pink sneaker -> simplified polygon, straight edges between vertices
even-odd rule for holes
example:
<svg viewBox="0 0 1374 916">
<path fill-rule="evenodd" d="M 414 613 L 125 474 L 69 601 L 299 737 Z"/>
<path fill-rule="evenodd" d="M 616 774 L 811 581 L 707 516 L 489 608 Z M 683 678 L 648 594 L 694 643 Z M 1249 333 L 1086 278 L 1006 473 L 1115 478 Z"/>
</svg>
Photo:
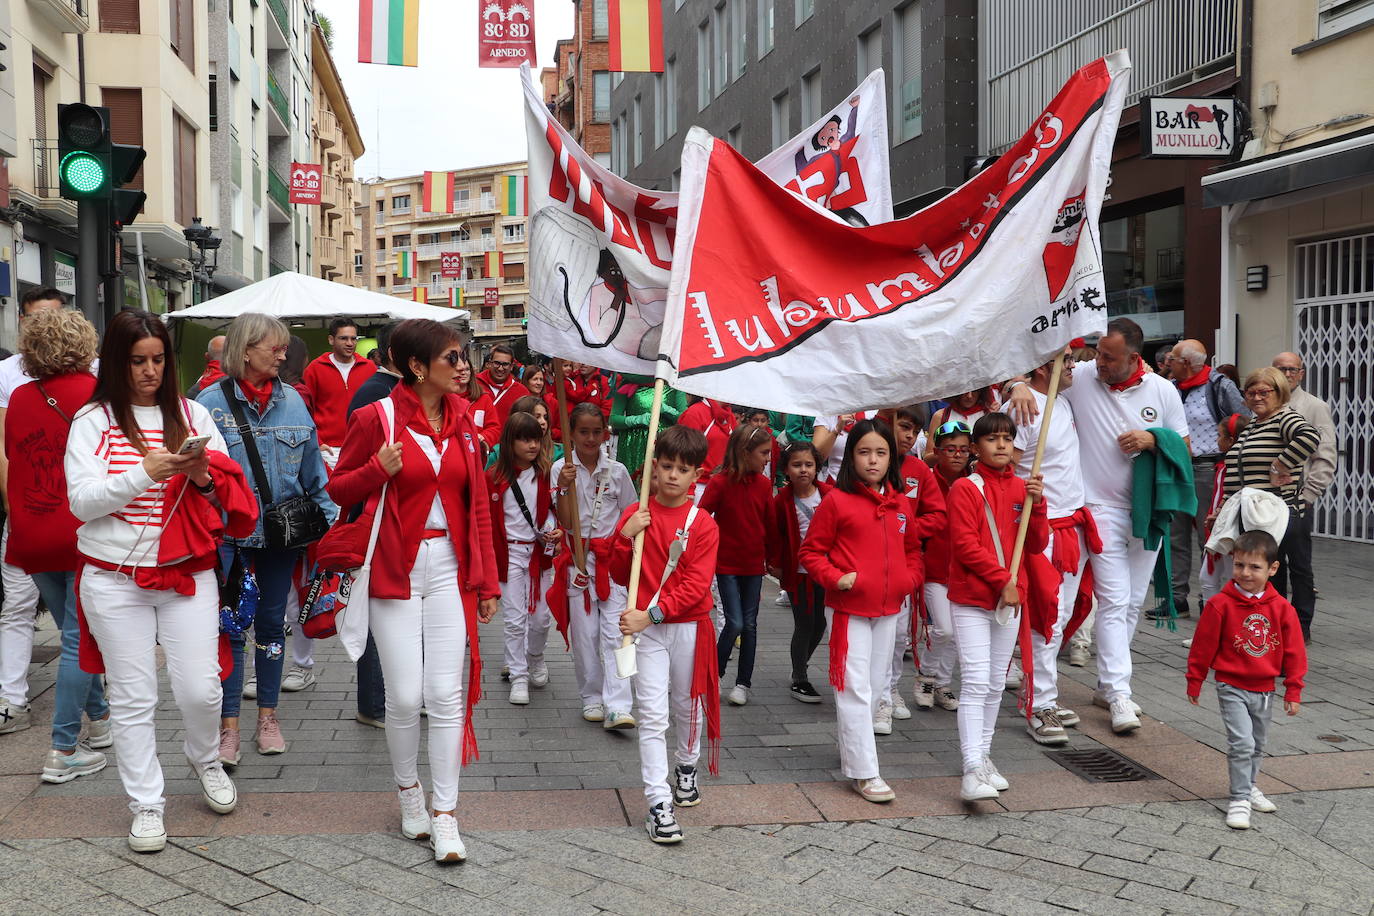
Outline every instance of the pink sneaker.
<svg viewBox="0 0 1374 916">
<path fill-rule="evenodd" d="M 240 740 L 240 731 L 235 728 L 221 728 L 220 733 L 218 759 L 223 766 L 238 766 L 241 757 Z"/>
<path fill-rule="evenodd" d="M 280 724 L 273 711 L 259 717 L 256 738 L 258 752 L 263 755 L 283 754 L 286 749 L 286 744 L 282 735 Z"/>
</svg>

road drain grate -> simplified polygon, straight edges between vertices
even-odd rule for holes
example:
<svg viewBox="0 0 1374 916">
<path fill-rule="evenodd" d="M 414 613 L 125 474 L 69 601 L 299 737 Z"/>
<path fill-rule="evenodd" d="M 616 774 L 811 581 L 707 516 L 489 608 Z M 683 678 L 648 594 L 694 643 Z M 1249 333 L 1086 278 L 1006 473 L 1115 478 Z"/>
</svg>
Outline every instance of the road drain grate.
<svg viewBox="0 0 1374 916">
<path fill-rule="evenodd" d="M 1045 751 L 1046 756 L 1061 766 L 1088 781 L 1118 783 L 1162 778 L 1142 765 L 1119 753 L 1108 749 L 1093 750 L 1077 750 Z"/>
</svg>

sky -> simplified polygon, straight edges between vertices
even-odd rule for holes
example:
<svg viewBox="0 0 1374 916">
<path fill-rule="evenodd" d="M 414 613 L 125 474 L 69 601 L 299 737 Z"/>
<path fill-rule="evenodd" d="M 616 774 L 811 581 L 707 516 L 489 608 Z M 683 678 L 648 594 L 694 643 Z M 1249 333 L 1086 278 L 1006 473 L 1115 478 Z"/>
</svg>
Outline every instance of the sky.
<svg viewBox="0 0 1374 916">
<path fill-rule="evenodd" d="M 332 20 L 333 54 L 367 150 L 354 168 L 357 178 L 394 177 L 526 159 L 526 146 L 519 69 L 477 67 L 478 0 L 421 0 L 418 68 L 357 63 L 358 0 L 315 0 L 316 11 Z M 525 0 L 534 6 L 538 69 L 553 65 L 555 41 L 573 36 L 573 0 Z"/>
</svg>

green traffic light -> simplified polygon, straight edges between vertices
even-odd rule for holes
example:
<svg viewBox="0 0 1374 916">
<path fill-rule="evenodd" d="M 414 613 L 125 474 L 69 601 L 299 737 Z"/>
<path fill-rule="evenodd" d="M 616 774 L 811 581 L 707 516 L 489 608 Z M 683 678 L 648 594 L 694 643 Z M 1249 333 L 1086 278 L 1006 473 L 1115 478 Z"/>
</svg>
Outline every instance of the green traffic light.
<svg viewBox="0 0 1374 916">
<path fill-rule="evenodd" d="M 107 185 L 108 175 L 104 163 L 96 156 L 84 151 L 75 151 L 67 155 L 60 164 L 61 181 L 74 193 L 81 195 L 95 195 Z"/>
</svg>

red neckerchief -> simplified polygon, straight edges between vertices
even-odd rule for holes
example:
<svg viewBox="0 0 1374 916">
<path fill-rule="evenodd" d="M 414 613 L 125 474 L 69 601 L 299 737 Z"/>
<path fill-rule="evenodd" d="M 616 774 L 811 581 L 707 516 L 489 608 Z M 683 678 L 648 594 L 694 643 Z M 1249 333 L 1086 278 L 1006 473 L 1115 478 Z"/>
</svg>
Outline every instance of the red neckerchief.
<svg viewBox="0 0 1374 916">
<path fill-rule="evenodd" d="M 981 399 L 967 412 L 952 402 L 947 405 L 947 409 L 946 420 L 948 420 L 950 412 L 958 414 L 965 419 L 976 414 L 980 415 L 987 412 L 987 408 Z"/>
<path fill-rule="evenodd" d="M 220 360 L 211 359 L 206 361 L 206 367 L 204 372 L 197 382 L 197 386 L 201 389 L 207 388 L 214 384 L 226 376 L 222 369 Z"/>
<path fill-rule="evenodd" d="M 1180 391 L 1186 391 L 1200 386 L 1207 382 L 1213 369 L 1208 365 L 1204 365 L 1195 375 L 1185 380 L 1178 381 L 1177 386 Z"/>
<path fill-rule="evenodd" d="M 259 388 L 253 385 L 245 379 L 241 378 L 238 381 L 240 388 L 251 403 L 256 406 L 260 414 L 265 412 L 273 391 L 272 380 L 269 378 L 265 387 Z"/>
<path fill-rule="evenodd" d="M 463 411 L 463 405 L 457 395 L 446 394 L 442 400 L 443 423 L 441 428 L 437 433 L 430 423 L 424 408 L 410 385 L 402 383 L 396 385 L 391 395 L 394 406 L 397 425 L 428 437 L 435 441 L 436 445 L 451 437 L 456 436 Z"/>
<path fill-rule="evenodd" d="M 1139 383 L 1146 373 L 1146 367 L 1142 358 L 1137 353 L 1136 358 L 1136 366 L 1134 371 L 1129 377 L 1122 381 L 1117 383 L 1107 383 L 1107 386 L 1113 391 L 1120 392 L 1128 389 Z"/>
<path fill-rule="evenodd" d="M 847 422 L 844 427 L 844 432 L 847 434 L 852 431 L 857 422 L 869 418 L 867 411 L 858 411 L 852 416 L 855 418 Z"/>
</svg>

